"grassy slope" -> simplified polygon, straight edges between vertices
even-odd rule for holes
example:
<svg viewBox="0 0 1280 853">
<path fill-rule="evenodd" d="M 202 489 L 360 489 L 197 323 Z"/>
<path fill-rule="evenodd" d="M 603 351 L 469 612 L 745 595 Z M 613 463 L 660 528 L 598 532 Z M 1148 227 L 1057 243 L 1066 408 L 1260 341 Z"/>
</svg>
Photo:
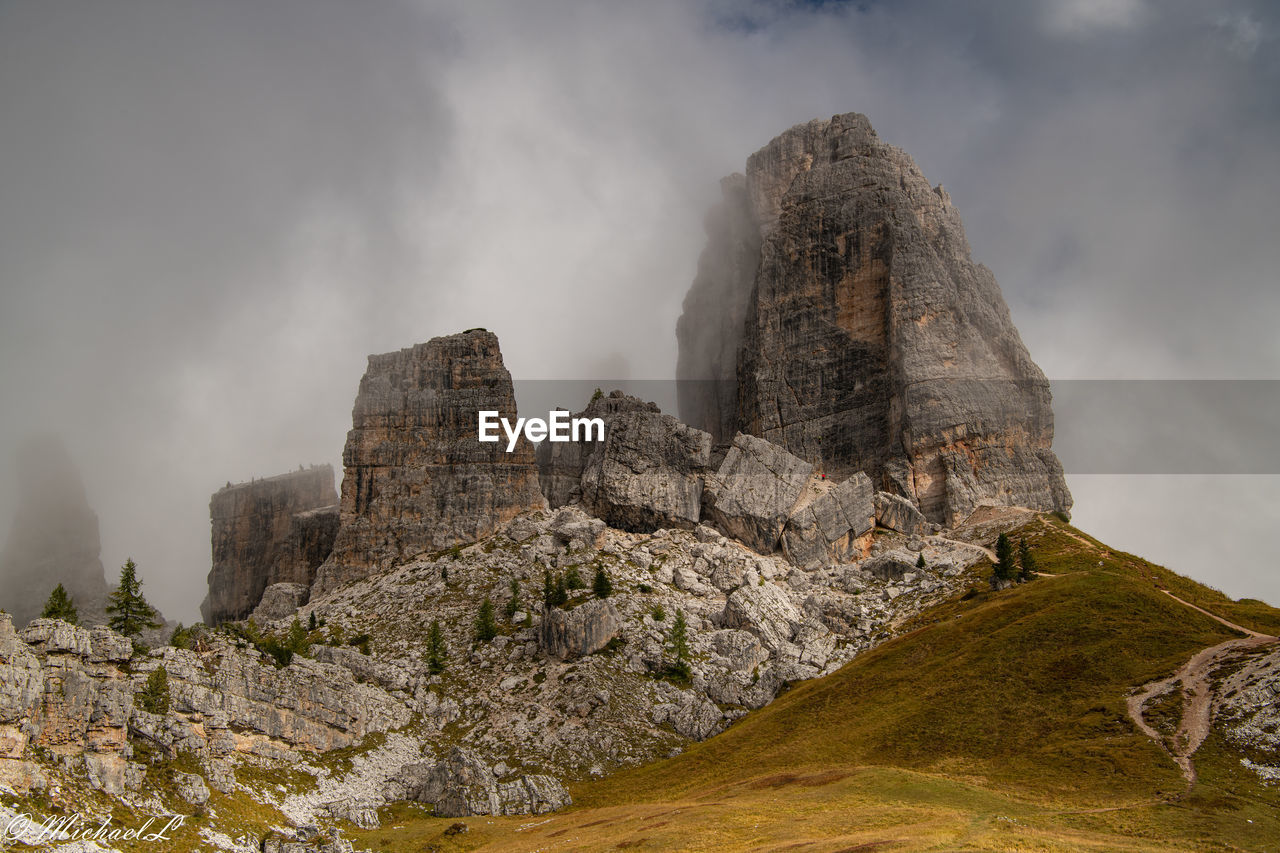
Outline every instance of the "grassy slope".
<svg viewBox="0 0 1280 853">
<path fill-rule="evenodd" d="M 1198 757 L 1201 784 L 1180 799 L 1183 783 L 1172 762 L 1134 728 L 1125 715 L 1124 696 L 1134 687 L 1172 671 L 1196 650 L 1234 636 L 1230 630 L 1170 599 L 1161 588 L 1250 627 L 1275 630 L 1280 612 L 1263 604 L 1233 603 L 1221 594 L 1127 554 L 1117 553 L 1052 519 L 1038 519 L 1018 533 L 1035 544 L 1042 571 L 1058 574 L 998 594 L 980 590 L 923 614 L 908 633 L 862 656 L 829 678 L 802 684 L 722 734 L 671 759 L 577 787 L 573 811 L 543 819 L 469 819 L 470 833 L 447 840 L 439 834 L 450 822 L 399 814 L 398 827 L 359 835 L 371 849 L 626 849 L 775 849 L 785 843 L 803 849 L 929 849 L 1269 849 L 1280 842 L 1279 795 L 1258 785 L 1213 738 Z"/>
</svg>

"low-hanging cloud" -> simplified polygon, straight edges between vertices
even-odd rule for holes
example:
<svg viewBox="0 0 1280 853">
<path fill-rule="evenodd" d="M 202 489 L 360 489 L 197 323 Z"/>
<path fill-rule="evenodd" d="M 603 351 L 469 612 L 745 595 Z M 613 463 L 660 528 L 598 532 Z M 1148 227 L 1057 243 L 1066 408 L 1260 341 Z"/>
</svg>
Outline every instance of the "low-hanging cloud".
<svg viewBox="0 0 1280 853">
<path fill-rule="evenodd" d="M 722 175 L 741 168 L 747 154 L 793 123 L 851 110 L 867 113 L 885 141 L 904 147 L 958 204 L 977 258 L 994 270 L 1031 352 L 1051 378 L 1276 378 L 1280 245 L 1272 236 L 1280 194 L 1277 13 L 1265 3 L 936 3 L 796 4 L 662 1 L 644 4 L 335 2 L 292 0 L 267 5 L 128 0 L 110 4 L 15 1 L 0 6 L 0 383 L 5 447 L 30 430 L 57 429 L 80 462 L 101 523 L 107 571 L 132 555 L 157 602 L 173 617 L 192 619 L 209 563 L 207 497 L 222 484 L 338 458 L 365 356 L 476 325 L 498 332 L 508 366 L 518 378 L 660 378 L 674 374 L 674 324 L 703 240 L 701 220 Z M 1141 491 L 1142 513 L 1102 500 L 1075 479 L 1080 524 L 1233 592 L 1280 599 L 1280 584 L 1257 573 L 1258 542 L 1226 566 L 1174 547 L 1161 500 L 1199 507 L 1235 499 L 1239 517 L 1270 511 L 1265 488 L 1207 488 L 1203 478 L 1182 478 L 1175 489 Z M 21 496 L 4 496 L 0 525 Z"/>
</svg>

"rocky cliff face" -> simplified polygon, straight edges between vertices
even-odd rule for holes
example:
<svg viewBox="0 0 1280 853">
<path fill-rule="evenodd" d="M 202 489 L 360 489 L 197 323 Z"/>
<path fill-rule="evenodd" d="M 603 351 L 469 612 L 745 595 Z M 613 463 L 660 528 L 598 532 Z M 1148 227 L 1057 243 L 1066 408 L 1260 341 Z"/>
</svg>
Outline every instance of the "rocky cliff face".
<svg viewBox="0 0 1280 853">
<path fill-rule="evenodd" d="M 480 443 L 477 431 L 478 410 L 496 410 L 513 422 L 517 411 L 510 375 L 504 365 L 496 336 L 486 330 L 472 330 L 388 354 L 371 356 L 353 409 L 353 425 L 345 446 L 339 533 L 332 553 L 317 576 L 316 591 L 326 591 L 419 554 L 484 537 L 525 509 L 544 507 L 532 445 L 522 440 L 511 453 L 506 453 L 506 442 Z"/>
<path fill-rule="evenodd" d="M 337 498 L 332 467 L 323 465 L 274 477 L 228 486 L 214 494 L 210 502 L 212 565 L 208 578 L 208 593 L 200 609 L 205 622 L 211 625 L 247 617 L 258 604 L 267 586 L 280 583 L 312 584 L 317 569 L 331 551 L 337 526 Z"/>
<path fill-rule="evenodd" d="M 839 479 L 864 470 L 876 486 L 911 498 L 929 520 L 954 524 L 982 502 L 1066 511 L 1071 502 L 1058 461 L 1051 450 L 1053 423 L 1048 384 L 1022 345 L 991 271 L 972 261 L 960 220 L 943 188 L 930 185 L 906 153 L 880 142 L 865 116 L 852 113 L 793 127 L 749 158 L 743 192 L 731 181 L 718 220 L 736 225 L 709 229 L 710 239 L 679 324 L 680 380 L 722 380 L 685 383 L 680 414 L 726 438 L 726 424 L 784 447 Z M 735 409 L 726 412 L 726 351 L 736 348 Z M 739 231 L 743 221 L 752 221 L 760 240 L 756 264 L 747 259 L 750 243 Z M 740 334 L 730 321 L 740 313 L 745 317 Z"/>
<path fill-rule="evenodd" d="M 17 456 L 16 488 L 20 503 L 0 558 L 0 606 L 9 612 L 18 626 L 22 626 L 41 612 L 50 592 L 61 582 L 76 604 L 80 616 L 85 622 L 102 623 L 108 590 L 100 557 L 98 518 L 88 504 L 80 475 L 61 442 L 50 437 L 27 441 Z"/>
</svg>

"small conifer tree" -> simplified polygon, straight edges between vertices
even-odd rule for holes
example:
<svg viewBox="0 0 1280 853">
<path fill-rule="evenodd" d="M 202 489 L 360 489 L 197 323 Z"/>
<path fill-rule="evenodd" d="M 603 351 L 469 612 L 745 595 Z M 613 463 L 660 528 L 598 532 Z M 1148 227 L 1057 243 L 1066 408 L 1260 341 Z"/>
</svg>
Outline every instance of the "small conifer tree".
<svg viewBox="0 0 1280 853">
<path fill-rule="evenodd" d="M 149 675 L 143 687 L 136 696 L 135 702 L 143 710 L 153 714 L 163 715 L 169 710 L 170 698 L 167 680 L 167 672 L 164 666 L 160 665 Z"/>
<path fill-rule="evenodd" d="M 478 614 L 474 622 L 474 635 L 477 643 L 488 643 L 497 636 L 497 626 L 494 615 L 494 608 L 490 597 L 486 596 L 482 603 Z"/>
<path fill-rule="evenodd" d="M 604 569 L 603 566 L 597 566 L 593 580 L 592 589 L 596 597 L 603 599 L 608 597 L 613 591 L 612 583 Z"/>
<path fill-rule="evenodd" d="M 78 624 L 78 614 L 73 601 L 60 582 L 52 591 L 41 614 L 41 618 L 60 619 L 74 625 Z"/>
<path fill-rule="evenodd" d="M 923 569 L 927 569 L 927 564 L 924 557 L 923 553 L 920 553 L 916 562 L 916 568 Z"/>
<path fill-rule="evenodd" d="M 569 567 L 564 574 L 564 579 L 565 585 L 568 590 L 576 590 L 584 588 L 586 585 L 582 577 L 578 566 L 575 564 Z"/>
<path fill-rule="evenodd" d="M 443 673 L 446 667 L 447 651 L 442 629 L 438 620 L 433 620 L 428 630 L 427 643 L 427 665 L 429 673 L 436 675 Z"/>
<path fill-rule="evenodd" d="M 994 586 L 997 582 L 1012 580 L 1017 576 L 1017 567 L 1015 562 L 1013 546 L 1007 534 L 1001 533 L 998 538 L 996 548 L 996 561 L 994 565 L 992 579 Z"/>
<path fill-rule="evenodd" d="M 129 558 L 122 568 L 120 580 L 116 590 L 109 594 L 110 602 L 106 608 L 109 626 L 117 632 L 129 637 L 135 636 L 145 629 L 159 628 L 161 623 L 156 620 L 157 612 L 147 601 L 141 590 L 142 583 L 136 576 L 136 564 Z"/>
<path fill-rule="evenodd" d="M 1020 569 L 1019 580 L 1024 581 L 1032 580 L 1036 575 L 1038 571 L 1038 565 L 1030 547 L 1025 540 L 1020 540 L 1019 545 L 1019 557 Z"/>
<path fill-rule="evenodd" d="M 289 628 L 285 638 L 284 645 L 295 654 L 304 655 L 309 649 L 311 644 L 306 630 L 299 619 L 295 616 Z"/>
</svg>

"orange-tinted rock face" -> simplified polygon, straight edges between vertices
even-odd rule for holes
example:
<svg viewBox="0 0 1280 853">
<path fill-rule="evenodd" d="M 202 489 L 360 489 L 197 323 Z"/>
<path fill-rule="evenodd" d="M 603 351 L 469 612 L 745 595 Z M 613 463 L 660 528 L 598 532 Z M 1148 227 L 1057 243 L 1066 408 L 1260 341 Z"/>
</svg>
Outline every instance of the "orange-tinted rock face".
<svg viewBox="0 0 1280 853">
<path fill-rule="evenodd" d="M 679 379 L 725 379 L 725 348 L 736 349 L 732 412 L 713 384 L 692 383 L 681 399 L 681 416 L 726 440 L 726 424 L 777 443 L 838 479 L 866 470 L 875 485 L 911 498 L 931 520 L 952 524 L 983 501 L 1065 511 L 1072 503 L 1051 445 L 1053 426 L 1048 383 L 1023 346 L 991 271 L 973 262 L 959 217 L 942 187 L 932 187 L 904 151 L 882 144 L 863 115 L 848 114 L 791 128 L 748 159 L 744 193 L 726 193 L 725 205 L 738 204 L 736 213 L 719 212 L 719 221 L 753 221 L 761 238 L 755 265 L 743 259 L 745 240 L 726 229 L 709 229 L 710 240 L 678 327 L 681 355 Z M 724 317 L 745 316 L 741 330 L 723 331 Z"/>
<path fill-rule="evenodd" d="M 509 454 L 505 442 L 483 443 L 478 440 L 478 411 L 495 410 L 514 422 L 516 407 L 510 375 L 503 364 L 496 336 L 484 330 L 473 330 L 371 358 L 357 396 L 345 449 L 339 533 L 332 553 L 318 575 L 314 592 L 328 591 L 348 581 L 372 574 L 402 559 L 484 537 L 523 511 L 544 506 L 532 444 L 521 440 Z"/>
<path fill-rule="evenodd" d="M 215 493 L 210 502 L 211 523 L 212 567 L 208 577 L 209 592 L 201 608 L 204 621 L 211 625 L 247 617 L 259 602 L 266 587 L 283 581 L 311 585 L 316 571 L 331 550 L 336 530 L 338 496 L 334 488 L 334 472 L 328 464 L 278 476 L 229 486 Z"/>
</svg>

